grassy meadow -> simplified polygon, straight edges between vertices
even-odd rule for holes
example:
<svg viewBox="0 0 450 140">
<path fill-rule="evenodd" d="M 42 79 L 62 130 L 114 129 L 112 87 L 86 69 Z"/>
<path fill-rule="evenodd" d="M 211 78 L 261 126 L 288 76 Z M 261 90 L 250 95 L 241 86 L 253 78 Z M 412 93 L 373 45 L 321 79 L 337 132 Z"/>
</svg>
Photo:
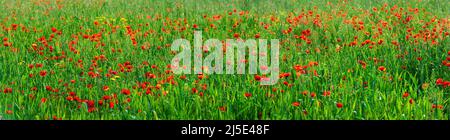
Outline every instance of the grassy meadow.
<svg viewBox="0 0 450 140">
<path fill-rule="evenodd" d="M 450 1 L 444 0 L 366 0 L 332 0 L 328 1 L 290 0 L 271 1 L 267 0 L 109 0 L 0 0 L 0 40 L 0 119 L 13 120 L 436 120 L 450 120 L 450 6 Z M 258 78 L 266 75 L 174 74 L 170 68 L 171 60 L 178 53 L 171 50 L 171 45 L 175 39 L 185 38 L 192 42 L 194 31 L 202 31 L 204 40 L 214 37 L 221 40 L 237 38 L 245 40 L 259 38 L 280 40 L 280 79 L 276 85 L 260 86 Z M 209 52 L 203 52 L 206 57 Z"/>
</svg>

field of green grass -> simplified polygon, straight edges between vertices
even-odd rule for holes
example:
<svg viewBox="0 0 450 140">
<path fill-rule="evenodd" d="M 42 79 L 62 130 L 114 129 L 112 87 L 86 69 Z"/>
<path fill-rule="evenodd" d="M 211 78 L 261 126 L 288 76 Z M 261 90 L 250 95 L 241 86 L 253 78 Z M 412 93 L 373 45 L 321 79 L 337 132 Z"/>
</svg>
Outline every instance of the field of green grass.
<svg viewBox="0 0 450 140">
<path fill-rule="evenodd" d="M 333 0 L 329 1 L 289 0 L 272 1 L 266 0 L 182 0 L 178 1 L 148 0 L 0 0 L 0 37 L 2 41 L 0 45 L 0 119 L 15 120 L 208 120 L 417 120 L 450 120 L 450 14 L 450 0 Z M 261 86 L 256 77 L 265 75 L 238 74 L 232 75 L 208 74 L 174 74 L 170 67 L 172 58 L 178 53 L 171 50 L 172 41 L 184 37 L 192 42 L 194 31 L 202 31 L 204 40 L 214 38 L 221 40 L 239 38 L 244 40 L 259 38 L 280 40 L 280 79 L 276 85 Z"/>
</svg>

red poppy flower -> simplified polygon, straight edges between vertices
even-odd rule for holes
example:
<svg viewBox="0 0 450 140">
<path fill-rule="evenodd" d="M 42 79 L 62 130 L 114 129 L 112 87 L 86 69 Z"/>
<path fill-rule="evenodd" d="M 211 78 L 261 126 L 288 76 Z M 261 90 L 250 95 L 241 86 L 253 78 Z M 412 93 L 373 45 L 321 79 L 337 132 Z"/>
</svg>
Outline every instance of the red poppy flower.
<svg viewBox="0 0 450 140">
<path fill-rule="evenodd" d="M 102 97 L 104 100 L 108 100 L 111 99 L 111 96 L 105 95 Z"/>
<path fill-rule="evenodd" d="M 76 96 L 76 93 L 72 91 L 73 92 L 69 92 L 69 95 L 72 96 Z"/>
<path fill-rule="evenodd" d="M 157 77 L 153 74 L 149 72 L 147 72 L 146 74 L 145 72 L 145 77 L 151 79 L 155 78 Z"/>
<path fill-rule="evenodd" d="M 413 104 L 414 102 L 415 101 L 411 98 L 409 101 L 410 104 Z"/>
<path fill-rule="evenodd" d="M 330 96 L 331 94 L 331 92 L 329 91 L 324 91 L 323 94 L 323 96 Z"/>
<path fill-rule="evenodd" d="M 5 95 L 7 93 L 12 93 L 12 88 L 5 88 L 4 91 Z"/>
<path fill-rule="evenodd" d="M 198 27 L 198 25 L 197 24 L 193 24 L 193 28 L 197 29 Z"/>
<path fill-rule="evenodd" d="M 130 90 L 126 89 L 122 89 L 121 92 L 123 94 L 128 95 L 132 94 L 130 92 Z"/>
<path fill-rule="evenodd" d="M 183 75 L 179 77 L 181 80 L 185 80 L 187 78 L 185 77 L 187 76 Z"/>
<path fill-rule="evenodd" d="M 343 106 L 343 104 L 339 102 L 336 104 L 337 108 L 342 108 Z"/>
<path fill-rule="evenodd" d="M 438 78 L 436 81 L 436 85 L 443 85 L 444 82 L 442 78 Z"/>
<path fill-rule="evenodd" d="M 6 47 L 10 46 L 10 44 L 11 43 L 5 42 L 2 44 Z"/>
<path fill-rule="evenodd" d="M 293 101 L 292 106 L 296 107 L 300 106 L 300 103 L 298 102 L 294 102 Z"/>
<path fill-rule="evenodd" d="M 203 74 L 199 74 L 198 77 L 198 79 L 202 80 L 204 77 L 204 75 Z"/>
<path fill-rule="evenodd" d="M 35 67 L 40 68 L 44 65 L 42 64 L 39 63 L 35 64 Z"/>
<path fill-rule="evenodd" d="M 114 108 L 114 103 L 115 102 L 111 101 L 109 103 L 109 108 L 112 109 Z"/>
<path fill-rule="evenodd" d="M 96 110 L 96 108 L 94 107 L 90 107 L 92 108 L 88 108 L 88 112 L 90 113 Z"/>
<path fill-rule="evenodd" d="M 41 103 L 44 103 L 48 100 L 46 98 L 42 98 L 41 101 Z"/>
<path fill-rule="evenodd" d="M 53 27 L 51 28 L 52 32 L 55 32 L 53 33 L 57 32 L 57 29 Z"/>
<path fill-rule="evenodd" d="M 382 71 L 386 71 L 386 68 L 383 66 L 381 66 L 377 68 L 379 69 L 377 70 Z"/>
<path fill-rule="evenodd" d="M 219 109 L 221 112 L 226 112 L 227 108 L 224 106 L 220 106 Z"/>
<path fill-rule="evenodd" d="M 90 36 L 86 34 L 84 35 L 83 36 L 84 39 L 88 39 L 89 37 Z"/>
<path fill-rule="evenodd" d="M 284 81 L 283 84 L 287 86 L 288 85 L 290 84 L 286 81 Z"/>
<path fill-rule="evenodd" d="M 40 70 L 40 76 L 44 77 L 45 76 L 47 75 L 47 71 L 46 70 L 42 70 L 41 72 Z"/>
<path fill-rule="evenodd" d="M 95 102 L 92 100 L 88 100 L 90 101 L 87 101 L 88 108 L 91 108 L 95 107 Z"/>
<path fill-rule="evenodd" d="M 310 95 L 311 97 L 315 97 L 316 95 L 315 91 L 314 93 L 313 91 Z"/>
<path fill-rule="evenodd" d="M 258 32 L 255 36 L 256 39 L 260 38 L 260 34 Z"/>
<path fill-rule="evenodd" d="M 236 32 L 233 36 L 235 37 L 233 38 L 239 38 L 239 34 L 237 33 Z"/>
<path fill-rule="evenodd" d="M 305 90 L 306 91 L 304 91 L 300 94 L 304 95 L 307 95 L 309 92 Z"/>
<path fill-rule="evenodd" d="M 190 89 L 192 90 L 192 93 L 197 93 L 199 91 L 195 88 Z"/>
<path fill-rule="evenodd" d="M 288 73 L 284 73 L 283 72 L 282 77 L 288 77 L 292 74 Z"/>
<path fill-rule="evenodd" d="M 450 86 L 450 81 L 445 81 L 443 84 L 444 89 L 445 88 Z"/>
<path fill-rule="evenodd" d="M 47 86 L 45 87 L 47 91 L 51 91 L 52 89 L 52 87 L 51 86 Z"/>
<path fill-rule="evenodd" d="M 8 110 L 7 109 L 6 114 L 12 114 L 14 112 L 12 110 Z"/>
<path fill-rule="evenodd" d="M 374 6 L 372 10 L 375 12 L 377 11 L 377 8 L 375 7 Z"/>
<path fill-rule="evenodd" d="M 103 86 L 103 90 L 106 91 L 110 90 L 109 89 L 109 87 L 107 86 Z"/>
<path fill-rule="evenodd" d="M 402 97 L 405 98 L 409 96 L 409 94 L 410 93 L 406 92 L 404 93 L 403 93 Z"/>
<path fill-rule="evenodd" d="M 103 104 L 103 100 L 99 100 L 98 103 L 99 106 L 102 106 Z"/>
<path fill-rule="evenodd" d="M 252 94 L 250 93 L 245 93 L 244 96 L 247 97 L 247 98 L 252 96 Z"/>
<path fill-rule="evenodd" d="M 261 80 L 261 76 L 257 75 L 255 75 L 254 78 L 256 81 L 260 81 Z"/>
<path fill-rule="evenodd" d="M 443 105 L 437 105 L 437 108 L 442 110 L 443 109 Z"/>
<path fill-rule="evenodd" d="M 294 68 L 296 71 L 300 71 L 304 69 L 303 68 L 301 65 L 295 65 Z"/>
<path fill-rule="evenodd" d="M 202 89 L 205 90 L 207 89 L 207 85 L 205 83 L 203 86 L 202 84 Z"/>
<path fill-rule="evenodd" d="M 81 102 L 80 98 L 76 96 L 72 98 L 74 99 L 73 100 L 80 102 Z"/>
<path fill-rule="evenodd" d="M 68 96 L 67 98 L 66 96 L 66 100 L 71 101 L 73 101 L 74 100 L 72 96 Z"/>
</svg>

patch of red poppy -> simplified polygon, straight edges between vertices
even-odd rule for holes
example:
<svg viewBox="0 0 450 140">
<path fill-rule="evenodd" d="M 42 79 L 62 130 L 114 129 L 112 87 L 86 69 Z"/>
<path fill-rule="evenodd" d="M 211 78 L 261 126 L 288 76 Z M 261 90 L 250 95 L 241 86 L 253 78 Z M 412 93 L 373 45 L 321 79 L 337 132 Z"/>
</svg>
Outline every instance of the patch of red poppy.
<svg viewBox="0 0 450 140">
<path fill-rule="evenodd" d="M 219 109 L 219 111 L 224 112 L 228 111 L 227 110 L 226 106 L 220 106 Z"/>
<path fill-rule="evenodd" d="M 292 106 L 296 107 L 300 106 L 300 103 L 298 102 L 294 102 L 293 101 Z"/>
<path fill-rule="evenodd" d="M 383 66 L 379 66 L 378 69 L 380 71 L 386 71 L 386 68 Z"/>
<path fill-rule="evenodd" d="M 41 70 L 43 71 L 39 71 L 41 72 L 39 73 L 41 77 L 43 77 L 47 75 L 47 71 L 45 70 Z"/>
<path fill-rule="evenodd" d="M 122 94 L 126 95 L 130 95 L 131 94 L 130 90 L 126 89 L 122 89 L 121 92 Z"/>
<path fill-rule="evenodd" d="M 342 108 L 343 106 L 343 104 L 339 102 L 336 104 L 337 108 Z"/>
<path fill-rule="evenodd" d="M 409 96 L 409 94 L 410 93 L 406 92 L 404 93 L 403 93 L 402 97 L 405 98 Z"/>
<path fill-rule="evenodd" d="M 244 96 L 248 98 L 252 96 L 252 94 L 250 93 L 245 93 Z"/>
</svg>

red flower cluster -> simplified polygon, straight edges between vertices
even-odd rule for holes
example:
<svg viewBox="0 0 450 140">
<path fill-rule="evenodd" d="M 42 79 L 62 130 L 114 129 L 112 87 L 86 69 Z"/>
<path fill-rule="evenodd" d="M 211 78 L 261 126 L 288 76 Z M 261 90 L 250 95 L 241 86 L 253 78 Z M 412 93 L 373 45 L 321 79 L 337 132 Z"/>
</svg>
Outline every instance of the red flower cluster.
<svg viewBox="0 0 450 140">
<path fill-rule="evenodd" d="M 245 93 L 244 96 L 248 98 L 252 96 L 252 94 L 250 93 Z"/>
<path fill-rule="evenodd" d="M 330 96 L 331 94 L 331 92 L 329 91 L 324 91 L 323 94 L 323 96 Z"/>
<path fill-rule="evenodd" d="M 383 66 L 379 66 L 378 69 L 380 71 L 384 71 L 382 72 L 386 71 L 386 68 Z"/>
<path fill-rule="evenodd" d="M 450 81 L 445 81 L 441 78 L 438 78 L 436 81 L 436 85 L 441 86 L 444 88 L 449 87 L 450 87 Z"/>
<path fill-rule="evenodd" d="M 130 90 L 124 88 L 124 89 L 121 90 L 121 93 L 125 95 L 130 95 L 131 94 Z"/>
<path fill-rule="evenodd" d="M 337 103 L 336 104 L 337 108 L 342 108 L 343 106 L 344 105 L 340 102 L 339 102 Z"/>
<path fill-rule="evenodd" d="M 441 110 L 443 109 L 443 105 L 439 105 L 433 104 L 432 107 L 432 109 L 436 109 L 437 108 Z"/>
<path fill-rule="evenodd" d="M 10 93 L 12 93 L 12 88 L 5 88 L 3 91 L 5 94 Z"/>
<path fill-rule="evenodd" d="M 298 102 L 294 102 L 293 101 L 292 106 L 296 107 L 300 106 L 300 103 Z"/>
</svg>

